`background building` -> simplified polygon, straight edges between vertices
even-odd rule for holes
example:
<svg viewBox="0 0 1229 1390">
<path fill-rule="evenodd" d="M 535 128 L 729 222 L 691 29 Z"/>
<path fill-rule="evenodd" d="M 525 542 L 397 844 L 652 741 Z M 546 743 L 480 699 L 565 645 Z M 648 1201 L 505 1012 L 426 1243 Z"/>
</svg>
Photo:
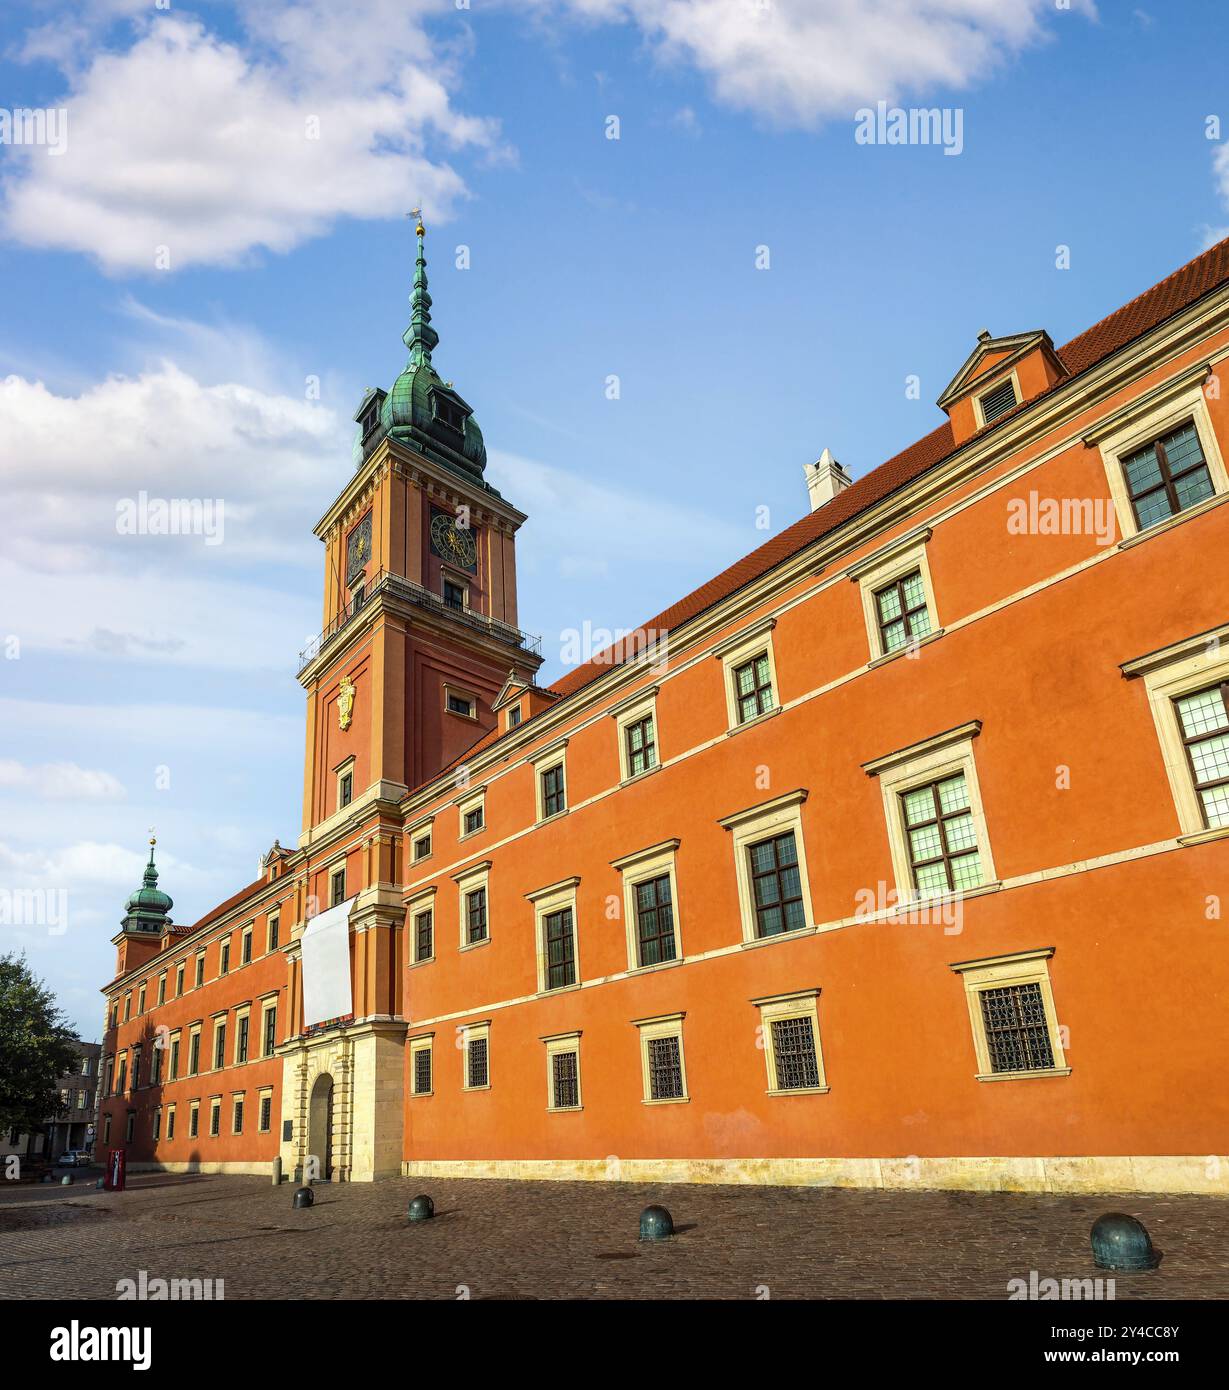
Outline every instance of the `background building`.
<svg viewBox="0 0 1229 1390">
<path fill-rule="evenodd" d="M 10 1132 L 0 1137 L 0 1157 L 15 1154 L 27 1159 L 40 1158 L 54 1163 L 65 1151 L 89 1148 L 93 1142 L 99 1096 L 98 1089 L 102 1045 L 77 1041 L 79 1064 L 57 1080 L 58 1103 L 55 1111 L 38 1129 L 27 1134 Z"/>
</svg>

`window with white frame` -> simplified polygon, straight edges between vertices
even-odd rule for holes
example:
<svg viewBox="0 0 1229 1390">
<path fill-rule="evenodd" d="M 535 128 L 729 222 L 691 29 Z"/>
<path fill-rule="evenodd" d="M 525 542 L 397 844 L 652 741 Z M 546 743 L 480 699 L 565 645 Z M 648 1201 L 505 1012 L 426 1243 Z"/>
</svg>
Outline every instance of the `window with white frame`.
<svg viewBox="0 0 1229 1390">
<path fill-rule="evenodd" d="M 424 964 L 434 959 L 435 929 L 434 921 L 436 889 L 434 887 L 410 900 L 407 913 L 411 928 L 411 961 L 413 965 Z"/>
<path fill-rule="evenodd" d="M 1124 664 L 1121 669 L 1128 679 L 1142 678 L 1152 714 L 1182 836 L 1210 836 L 1229 827 L 1229 624 L 1224 624 Z"/>
<path fill-rule="evenodd" d="M 824 1073 L 817 1008 L 818 990 L 812 989 L 752 1001 L 760 1010 L 760 1035 L 767 1069 L 768 1091 L 770 1095 L 826 1092 L 828 1088 Z"/>
<path fill-rule="evenodd" d="M 432 853 L 432 841 L 433 817 L 415 825 L 409 829 L 410 850 L 412 861 L 418 863 L 430 857 Z"/>
<path fill-rule="evenodd" d="M 658 744 L 656 702 L 657 686 L 641 691 L 612 710 L 611 715 L 615 720 L 619 751 L 621 780 L 626 781 L 655 769 L 660 763 Z"/>
<path fill-rule="evenodd" d="M 445 709 L 447 713 L 472 720 L 477 720 L 477 698 L 472 692 L 445 685 L 444 689 L 445 699 Z"/>
<path fill-rule="evenodd" d="M 536 756 L 533 761 L 535 779 L 537 820 L 541 822 L 564 813 L 568 807 L 566 776 L 566 746 L 568 740 L 564 739 L 556 742 Z"/>
<path fill-rule="evenodd" d="M 927 554 L 931 530 L 926 528 L 899 538 L 849 569 L 850 580 L 859 586 L 872 663 L 916 647 L 924 640 L 941 634 Z"/>
<path fill-rule="evenodd" d="M 271 1088 L 262 1088 L 258 1093 L 258 1110 L 257 1129 L 259 1133 L 267 1133 L 271 1130 L 273 1093 Z"/>
<path fill-rule="evenodd" d="M 799 789 L 721 819 L 718 823 L 731 832 L 743 939 L 747 943 L 775 938 L 814 926 L 801 811 L 808 794 L 806 789 Z"/>
<path fill-rule="evenodd" d="M 339 811 L 350 806 L 354 798 L 354 789 L 355 759 L 351 757 L 338 767 L 335 772 L 337 789 L 336 798 L 336 807 Z"/>
<path fill-rule="evenodd" d="M 1207 365 L 1185 372 L 1110 416 L 1084 436 L 1084 444 L 1099 447 L 1120 532 L 1125 541 L 1212 504 L 1212 499 L 1229 493 L 1229 481 L 1208 408 L 1204 382 Z"/>
<path fill-rule="evenodd" d="M 979 721 L 973 721 L 862 765 L 868 775 L 879 779 L 898 894 L 907 900 L 959 893 L 994 884 L 996 877 L 973 755 L 973 741 L 982 729 Z"/>
<path fill-rule="evenodd" d="M 430 1096 L 433 1092 L 433 1035 L 427 1035 L 410 1040 L 410 1070 L 411 1096 Z"/>
<path fill-rule="evenodd" d="M 579 981 L 576 911 L 576 901 L 579 878 L 572 877 L 526 895 L 533 905 L 535 916 L 537 979 L 538 992 L 545 992 L 574 986 Z"/>
<path fill-rule="evenodd" d="M 1054 953 L 1053 947 L 956 963 L 950 968 L 963 979 L 973 1036 L 978 1080 L 986 1081 L 1069 1074 L 1049 978 L 1048 962 Z"/>
<path fill-rule="evenodd" d="M 642 1068 L 643 1102 L 647 1104 L 664 1104 L 685 1102 L 689 1099 L 683 1045 L 683 1021 L 685 1016 L 682 1012 L 634 1021 L 639 1033 Z"/>
<path fill-rule="evenodd" d="M 551 1111 L 577 1110 L 582 1108 L 580 1065 L 580 1030 L 542 1038 L 546 1048 L 548 1101 L 547 1109 Z"/>
<path fill-rule="evenodd" d="M 475 834 L 485 828 L 485 789 L 480 789 L 458 801 L 459 829 L 459 838 L 465 838 Z"/>
<path fill-rule="evenodd" d="M 491 928 L 489 894 L 490 860 L 474 865 L 454 877 L 459 891 L 460 949 L 464 950 L 483 945 L 489 941 Z"/>
<path fill-rule="evenodd" d="M 612 866 L 622 875 L 624 912 L 629 970 L 639 970 L 669 964 L 681 958 L 676 856 L 680 841 L 673 838 L 612 861 Z"/>
<path fill-rule="evenodd" d="M 470 1091 L 490 1088 L 490 1031 L 488 1021 L 463 1026 L 459 1031 L 462 1040 L 463 1076 L 463 1089 Z"/>
<path fill-rule="evenodd" d="M 718 644 L 712 653 L 722 664 L 727 710 L 727 728 L 733 731 L 775 712 L 779 705 L 773 638 L 776 619 L 769 617 Z"/>
</svg>

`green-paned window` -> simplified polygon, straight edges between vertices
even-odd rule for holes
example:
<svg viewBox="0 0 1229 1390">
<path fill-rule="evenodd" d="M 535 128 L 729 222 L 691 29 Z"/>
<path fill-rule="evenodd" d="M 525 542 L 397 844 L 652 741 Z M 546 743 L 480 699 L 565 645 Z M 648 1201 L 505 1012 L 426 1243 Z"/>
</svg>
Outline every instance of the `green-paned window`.
<svg viewBox="0 0 1229 1390">
<path fill-rule="evenodd" d="M 743 724 L 773 709 L 775 702 L 771 679 L 771 669 L 767 653 L 763 652 L 734 669 L 733 673 L 738 723 Z"/>
<path fill-rule="evenodd" d="M 806 927 L 806 917 L 794 832 L 788 831 L 780 835 L 759 842 L 748 847 L 751 891 L 756 920 L 756 937 L 766 937 Z"/>
<path fill-rule="evenodd" d="M 927 602 L 924 582 L 919 569 L 912 572 L 876 591 L 874 596 L 881 641 L 882 654 L 887 655 L 930 633 L 932 628 Z"/>
<path fill-rule="evenodd" d="M 433 911 L 429 909 L 415 915 L 415 961 L 420 962 L 428 960 L 433 956 Z"/>
<path fill-rule="evenodd" d="M 675 959 L 676 948 L 670 875 L 665 874 L 634 885 L 638 957 L 636 962 L 640 966 L 654 965 Z"/>
<path fill-rule="evenodd" d="M 542 806 L 544 819 L 560 813 L 566 809 L 566 799 L 563 764 L 559 763 L 541 773 Z"/>
<path fill-rule="evenodd" d="M 468 944 L 474 944 L 487 939 L 488 931 L 486 887 L 471 890 L 466 896 L 466 937 Z"/>
<path fill-rule="evenodd" d="M 575 931 L 571 907 L 545 914 L 543 921 L 545 956 L 545 983 L 547 990 L 570 986 L 576 982 L 575 961 Z"/>
<path fill-rule="evenodd" d="M 1229 682 L 1223 682 L 1177 699 L 1175 703 L 1189 766 L 1206 825 L 1211 829 L 1229 825 L 1229 694 Z"/>
<path fill-rule="evenodd" d="M 966 777 L 961 773 L 911 789 L 901 795 L 904 826 L 914 884 L 921 896 L 930 896 L 973 888 L 982 882 L 980 857 Z"/>
<path fill-rule="evenodd" d="M 653 717 L 649 715 L 626 726 L 625 731 L 626 758 L 629 775 L 634 776 L 649 770 L 656 765 L 655 729 Z"/>
<path fill-rule="evenodd" d="M 1141 530 L 1180 512 L 1213 495 L 1214 487 L 1194 423 L 1189 421 L 1166 435 L 1122 459 L 1122 467 L 1136 522 Z"/>
</svg>

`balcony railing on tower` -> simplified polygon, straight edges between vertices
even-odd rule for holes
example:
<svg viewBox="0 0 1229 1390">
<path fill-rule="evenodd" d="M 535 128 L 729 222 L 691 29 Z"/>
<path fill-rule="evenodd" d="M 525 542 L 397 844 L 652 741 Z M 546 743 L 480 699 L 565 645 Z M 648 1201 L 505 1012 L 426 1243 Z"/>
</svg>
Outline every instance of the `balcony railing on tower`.
<svg viewBox="0 0 1229 1390">
<path fill-rule="evenodd" d="M 541 654 L 541 639 L 500 620 L 448 602 L 421 585 L 403 576 L 380 569 L 355 591 L 350 601 L 325 629 L 299 653 L 300 672 L 327 648 L 354 618 L 380 594 L 409 603 L 431 612 L 444 615 L 490 637 L 534 655 Z"/>
</svg>

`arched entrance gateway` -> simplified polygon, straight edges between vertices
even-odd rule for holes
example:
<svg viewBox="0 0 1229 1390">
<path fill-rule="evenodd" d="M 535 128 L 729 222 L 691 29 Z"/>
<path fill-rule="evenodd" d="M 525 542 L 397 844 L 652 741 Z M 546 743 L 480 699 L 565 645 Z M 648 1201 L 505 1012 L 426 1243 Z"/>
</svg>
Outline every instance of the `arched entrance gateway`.
<svg viewBox="0 0 1229 1390">
<path fill-rule="evenodd" d="M 334 1090 L 333 1077 L 327 1073 L 323 1073 L 316 1078 L 310 1096 L 307 1156 L 316 1160 L 316 1174 L 320 1180 L 331 1181 L 333 1176 L 334 1162 L 333 1134 L 334 1130 L 333 1104 Z"/>
</svg>

